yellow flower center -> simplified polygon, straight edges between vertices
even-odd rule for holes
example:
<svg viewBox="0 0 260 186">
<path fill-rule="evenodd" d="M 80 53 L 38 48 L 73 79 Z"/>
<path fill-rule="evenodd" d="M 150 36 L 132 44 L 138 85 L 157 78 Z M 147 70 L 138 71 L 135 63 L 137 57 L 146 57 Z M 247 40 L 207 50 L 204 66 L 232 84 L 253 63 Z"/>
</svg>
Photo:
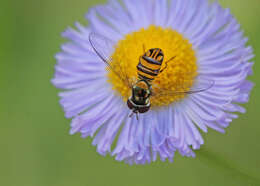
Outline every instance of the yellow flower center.
<svg viewBox="0 0 260 186">
<path fill-rule="evenodd" d="M 165 28 L 154 26 L 150 26 L 149 28 L 140 30 L 126 35 L 124 39 L 120 40 L 115 47 L 114 52 L 111 57 L 111 64 L 114 70 L 121 73 L 122 78 L 127 77 L 129 82 L 133 85 L 138 80 L 137 71 L 137 65 L 138 65 L 140 56 L 144 55 L 144 47 L 146 52 L 152 48 L 160 48 L 164 54 L 164 59 L 160 69 L 162 69 L 166 66 L 165 62 L 174 57 L 176 57 L 167 63 L 167 67 L 160 73 L 159 73 L 151 83 L 152 87 L 152 95 L 150 99 L 152 108 L 158 106 L 165 106 L 184 98 L 185 94 L 175 94 L 174 92 L 178 91 L 179 92 L 188 91 L 192 85 L 197 73 L 196 56 L 191 44 L 178 32 L 170 28 L 165 29 Z M 131 96 L 131 90 L 124 81 L 121 81 L 116 74 L 111 71 L 108 71 L 108 80 L 112 85 L 113 89 L 121 95 L 125 101 Z"/>
</svg>

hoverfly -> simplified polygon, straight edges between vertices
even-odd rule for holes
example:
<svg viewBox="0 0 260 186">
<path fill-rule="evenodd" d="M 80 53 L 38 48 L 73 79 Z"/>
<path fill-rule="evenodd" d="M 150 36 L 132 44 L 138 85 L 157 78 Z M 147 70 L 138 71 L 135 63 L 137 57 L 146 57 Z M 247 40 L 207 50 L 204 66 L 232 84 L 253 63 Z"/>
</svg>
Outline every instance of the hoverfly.
<svg viewBox="0 0 260 186">
<path fill-rule="evenodd" d="M 126 73 L 120 68 L 114 69 L 111 63 L 112 62 L 111 55 L 113 53 L 116 43 L 105 37 L 99 34 L 92 32 L 89 36 L 89 41 L 93 49 L 96 53 L 102 60 L 112 72 L 116 74 L 122 82 L 132 90 L 131 96 L 128 98 L 127 103 L 128 108 L 133 111 L 131 112 L 130 117 L 135 113 L 138 120 L 138 114 L 148 112 L 151 106 L 150 99 L 151 96 L 155 95 L 152 89 L 154 79 L 158 74 L 163 72 L 167 67 L 167 63 L 173 60 L 175 56 L 171 58 L 165 62 L 165 67 L 161 69 L 164 57 L 163 51 L 159 48 L 153 48 L 146 51 L 144 45 L 143 46 L 144 54 L 140 56 L 139 61 L 137 64 L 137 70 L 138 78 L 134 83 L 130 83 L 130 80 Z M 203 83 L 199 86 L 201 87 L 192 88 L 188 91 L 169 91 L 161 89 L 157 95 L 165 95 L 188 94 L 192 94 L 201 92 L 205 91 L 209 89 L 214 86 L 214 81 L 211 81 L 203 79 Z"/>
</svg>

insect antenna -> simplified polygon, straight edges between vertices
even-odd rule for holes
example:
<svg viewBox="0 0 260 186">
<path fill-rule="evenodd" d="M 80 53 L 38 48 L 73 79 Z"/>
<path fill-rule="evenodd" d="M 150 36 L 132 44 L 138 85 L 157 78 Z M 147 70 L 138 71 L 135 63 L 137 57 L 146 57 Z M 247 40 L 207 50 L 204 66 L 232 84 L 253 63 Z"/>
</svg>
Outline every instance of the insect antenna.
<svg viewBox="0 0 260 186">
<path fill-rule="evenodd" d="M 130 117 L 132 117 L 135 113 L 136 115 L 136 119 L 139 120 L 138 111 L 137 113 L 135 108 L 129 116 Z"/>
<path fill-rule="evenodd" d="M 137 122 L 139 119 L 138 112 L 137 114 L 136 112 L 136 116 Z"/>
<path fill-rule="evenodd" d="M 134 113 L 134 111 L 128 116 L 131 117 L 132 117 Z"/>
</svg>

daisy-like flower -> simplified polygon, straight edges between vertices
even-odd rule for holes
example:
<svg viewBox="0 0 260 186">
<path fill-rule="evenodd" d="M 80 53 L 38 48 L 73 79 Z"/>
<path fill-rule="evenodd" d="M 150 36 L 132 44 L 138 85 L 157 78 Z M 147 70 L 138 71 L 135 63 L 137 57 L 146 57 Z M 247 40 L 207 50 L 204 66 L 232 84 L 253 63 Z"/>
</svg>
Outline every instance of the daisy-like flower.
<svg viewBox="0 0 260 186">
<path fill-rule="evenodd" d="M 102 155 L 111 154 L 117 161 L 124 161 L 131 164 L 141 164 L 153 162 L 159 157 L 163 161 L 167 159 L 172 162 L 176 150 L 183 156 L 195 157 L 193 150 L 198 149 L 204 142 L 199 129 L 206 133 L 209 127 L 223 133 L 225 129 L 233 119 L 238 117 L 236 112 L 244 113 L 245 109 L 238 104 L 248 102 L 250 91 L 253 85 L 250 81 L 246 80 L 247 76 L 252 74 L 252 62 L 248 62 L 253 58 L 251 46 L 246 46 L 247 40 L 243 35 L 239 25 L 228 9 L 224 9 L 216 2 L 211 4 L 206 0 L 125 0 L 121 1 L 111 0 L 108 4 L 92 8 L 86 16 L 90 24 L 87 28 L 76 22 L 77 31 L 69 27 L 62 35 L 72 41 L 62 45 L 62 52 L 56 55 L 57 61 L 55 76 L 52 82 L 56 87 L 65 90 L 60 94 L 61 102 L 67 118 L 72 118 L 70 134 L 81 133 L 83 138 L 90 136 L 94 138 L 93 145 L 97 146 L 97 151 Z M 152 95 L 150 100 L 151 106 L 147 112 L 139 115 L 139 119 L 128 116 L 132 112 L 126 103 L 131 93 L 131 89 L 114 72 L 110 70 L 93 48 L 89 39 L 92 32 L 102 36 L 115 44 L 109 55 L 111 59 L 110 64 L 114 69 L 123 71 L 130 82 L 137 78 L 137 64 L 146 51 L 153 48 L 160 48 L 164 54 L 164 61 L 169 61 L 166 67 L 164 62 L 161 67 L 164 71 L 158 74 L 152 82 Z M 165 92 L 178 91 L 187 92 L 201 88 L 204 80 L 215 83 L 211 87 L 193 94 L 160 94 L 161 89 Z"/>
</svg>

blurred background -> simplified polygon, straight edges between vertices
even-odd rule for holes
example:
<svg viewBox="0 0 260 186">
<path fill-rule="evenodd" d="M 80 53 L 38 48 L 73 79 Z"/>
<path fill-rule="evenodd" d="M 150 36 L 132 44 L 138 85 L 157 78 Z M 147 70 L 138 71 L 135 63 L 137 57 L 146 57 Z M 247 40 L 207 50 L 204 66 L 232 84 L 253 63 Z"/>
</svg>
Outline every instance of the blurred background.
<svg viewBox="0 0 260 186">
<path fill-rule="evenodd" d="M 78 135 L 69 136 L 70 121 L 65 118 L 57 97 L 58 90 L 51 85 L 50 80 L 53 76 L 55 61 L 54 56 L 59 50 L 61 44 L 66 41 L 59 34 L 69 26 L 73 26 L 74 22 L 79 21 L 86 26 L 87 22 L 83 17 L 90 7 L 96 4 L 105 2 L 105 0 L 78 0 L 74 1 L 68 0 L 1 0 L 0 13 L 1 28 L 0 33 L 0 87 L 0 106 L 0 186 L 113 186 L 156 186 L 160 185 L 222 186 L 253 186 L 260 185 L 260 123 L 259 119 L 260 95 L 260 88 L 256 85 L 252 92 L 250 102 L 245 105 L 247 112 L 232 122 L 224 135 L 211 130 L 204 136 L 205 143 L 200 150 L 196 151 L 197 158 L 184 158 L 177 154 L 174 163 L 163 162 L 159 161 L 148 165 L 132 166 L 116 161 L 110 157 L 103 157 L 99 155 L 91 144 L 91 139 L 83 139 Z M 260 0 L 254 0 L 218 0 L 225 7 L 229 7 L 242 26 L 249 39 L 249 44 L 253 46 L 256 55 L 254 69 L 254 76 L 250 77 L 253 82 L 260 83 L 260 66 L 257 62 L 260 55 Z"/>
</svg>

